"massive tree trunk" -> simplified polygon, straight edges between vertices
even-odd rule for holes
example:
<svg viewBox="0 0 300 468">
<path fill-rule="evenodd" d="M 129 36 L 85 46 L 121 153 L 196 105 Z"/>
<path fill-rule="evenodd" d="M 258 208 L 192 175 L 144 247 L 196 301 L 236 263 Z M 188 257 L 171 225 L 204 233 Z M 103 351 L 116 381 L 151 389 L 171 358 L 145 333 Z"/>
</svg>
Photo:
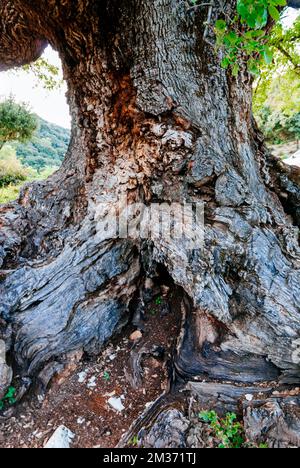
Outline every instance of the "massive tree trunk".
<svg viewBox="0 0 300 468">
<path fill-rule="evenodd" d="M 176 374 L 191 381 L 200 377 L 236 383 L 281 382 L 299 385 L 300 281 L 298 236 L 300 192 L 298 186 L 299 174 L 295 168 L 288 171 L 268 153 L 253 120 L 251 105 L 251 79 L 245 70 L 235 79 L 220 67 L 220 58 L 213 45 L 214 35 L 206 32 L 207 6 L 189 9 L 187 2 L 179 0 L 82 0 L 78 2 L 50 0 L 17 0 L 13 2 L 0 0 L 0 70 L 36 60 L 48 42 L 59 52 L 68 86 L 68 99 L 72 116 L 72 137 L 69 149 L 61 169 L 47 181 L 27 185 L 17 202 L 0 208 L 0 264 L 1 270 L 0 339 L 6 343 L 7 360 L 19 374 L 33 378 L 50 362 L 64 359 L 75 350 L 97 354 L 105 341 L 131 317 L 130 304 L 142 288 L 145 278 L 156 275 L 157 265 L 164 265 L 177 287 L 184 291 L 185 320 L 175 362 Z M 131 203 L 205 203 L 205 232 L 203 249 L 191 250 L 184 240 L 175 238 L 129 239 L 116 238 L 102 227 L 119 207 L 119 198 L 126 196 Z M 228 15 L 234 14 L 235 2 L 229 1 L 226 7 Z M 213 20 L 220 14 L 219 7 L 214 7 Z M 101 213 L 104 202 L 107 210 Z"/>
</svg>

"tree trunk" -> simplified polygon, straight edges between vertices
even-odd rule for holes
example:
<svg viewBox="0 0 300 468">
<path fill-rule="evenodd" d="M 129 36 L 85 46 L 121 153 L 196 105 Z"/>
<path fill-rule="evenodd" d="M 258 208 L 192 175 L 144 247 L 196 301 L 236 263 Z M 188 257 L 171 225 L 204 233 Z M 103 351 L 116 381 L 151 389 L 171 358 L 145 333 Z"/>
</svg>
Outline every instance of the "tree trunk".
<svg viewBox="0 0 300 468">
<path fill-rule="evenodd" d="M 253 120 L 251 106 L 251 79 L 245 70 L 235 79 L 220 68 L 220 58 L 212 45 L 213 34 L 204 35 L 207 7 L 191 9 L 182 0 L 113 0 L 73 2 L 72 1 L 0 1 L 0 29 L 1 35 L 0 68 L 4 69 L 37 59 L 48 42 L 59 51 L 68 87 L 68 99 L 72 116 L 72 140 L 62 168 L 48 180 L 26 186 L 17 202 L 0 208 L 0 262 L 1 274 L 0 337 L 6 344 L 8 360 L 19 373 L 33 378 L 51 361 L 64 359 L 75 350 L 97 354 L 105 341 L 131 318 L 130 305 L 147 278 L 154 275 L 158 265 L 164 265 L 176 285 L 184 290 L 185 321 L 175 363 L 177 375 L 189 381 L 201 377 L 249 384 L 276 381 L 299 385 L 300 282 L 298 231 L 300 219 L 299 173 L 296 168 L 288 169 L 269 155 Z M 169 238 L 135 239 L 116 238 L 98 227 L 110 221 L 124 195 L 132 203 L 205 203 L 204 249 L 191 250 L 182 239 Z M 234 14 L 235 2 L 229 1 L 226 7 L 228 15 Z M 220 13 L 217 7 L 213 9 L 213 22 Z M 107 212 L 100 213 L 104 202 Z"/>
</svg>

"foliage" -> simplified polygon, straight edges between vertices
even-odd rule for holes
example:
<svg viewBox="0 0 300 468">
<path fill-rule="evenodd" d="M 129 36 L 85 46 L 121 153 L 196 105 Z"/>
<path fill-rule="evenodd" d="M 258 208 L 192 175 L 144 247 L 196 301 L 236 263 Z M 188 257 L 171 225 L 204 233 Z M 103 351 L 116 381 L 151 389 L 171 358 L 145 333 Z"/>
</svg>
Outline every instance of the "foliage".
<svg viewBox="0 0 300 468">
<path fill-rule="evenodd" d="M 15 184 L 21 181 L 25 181 L 29 174 L 27 170 L 23 167 L 21 163 L 17 158 L 15 149 L 10 146 L 4 146 L 0 151 L 0 188 L 4 187 L 10 184 Z"/>
<path fill-rule="evenodd" d="M 242 425 L 238 422 L 236 422 L 237 416 L 233 413 L 227 413 L 224 419 L 220 419 L 215 411 L 204 411 L 199 413 L 199 417 L 204 423 L 209 423 L 214 432 L 216 437 L 221 441 L 219 448 L 242 448 L 245 442 L 244 431 Z"/>
<path fill-rule="evenodd" d="M 50 123 L 38 118 L 39 126 L 37 131 L 32 139 L 29 143 L 16 145 L 17 156 L 21 161 L 24 166 L 33 168 L 39 172 L 43 171 L 48 167 L 53 168 L 52 172 L 60 166 L 63 160 L 67 150 L 70 138 L 70 131 Z"/>
<path fill-rule="evenodd" d="M 220 65 L 226 69 L 230 68 L 234 76 L 237 76 L 242 64 L 246 63 L 249 72 L 254 75 L 258 75 L 261 63 L 270 64 L 273 60 L 273 53 L 274 45 L 270 40 L 270 36 L 268 32 L 270 21 L 275 20 L 277 23 L 280 19 L 280 12 L 278 8 L 286 6 L 286 0 L 237 0 L 237 11 L 234 19 L 230 18 L 218 19 L 215 25 L 215 30 L 217 41 L 217 47 L 222 49 L 225 54 Z"/>
<path fill-rule="evenodd" d="M 155 303 L 157 305 L 162 305 L 162 299 L 160 296 L 156 298 Z"/>
<path fill-rule="evenodd" d="M 299 45 L 300 41 L 300 15 L 291 28 L 285 30 L 281 25 L 277 25 L 274 29 L 271 37 L 271 41 L 274 46 L 274 60 L 268 65 L 264 65 L 261 70 L 261 75 L 255 84 L 253 100 L 253 110 L 258 123 L 261 129 L 269 141 L 277 143 L 282 141 L 300 139 L 300 49 Z"/>
<path fill-rule="evenodd" d="M 31 64 L 22 66 L 26 72 L 32 72 L 36 78 L 38 82 L 42 84 L 45 89 L 50 90 L 56 89 L 60 87 L 62 83 L 62 80 L 60 76 L 60 71 L 58 67 L 50 63 L 44 58 L 40 58 L 35 62 Z"/>
<path fill-rule="evenodd" d="M 137 447 L 139 442 L 139 439 L 137 435 L 135 435 L 128 443 L 129 446 L 133 447 Z"/>
<path fill-rule="evenodd" d="M 280 112 L 275 112 L 269 107 L 263 107 L 256 115 L 257 121 L 260 127 L 266 138 L 269 142 L 274 144 L 278 144 L 289 141 L 300 140 L 300 112 L 290 117 L 286 116 Z"/>
<path fill-rule="evenodd" d="M 18 198 L 20 190 L 25 182 L 31 182 L 35 180 L 42 180 L 47 178 L 55 171 L 56 167 L 45 167 L 45 169 L 39 172 L 29 167 L 24 167 L 16 157 L 15 149 L 7 145 L 0 150 L 0 203 L 8 203 Z"/>
<path fill-rule="evenodd" d="M 1 188 L 0 189 L 0 204 L 6 204 L 17 199 L 19 195 L 20 191 L 20 190 L 24 184 L 24 182 L 16 185 L 11 184 L 5 187 Z"/>
<path fill-rule="evenodd" d="M 0 203 L 7 203 L 16 199 L 23 184 L 35 180 L 40 180 L 45 179 L 58 169 L 61 164 L 67 149 L 70 137 L 70 131 L 42 120 L 37 117 L 38 125 L 38 129 L 30 142 L 25 144 L 18 143 L 14 142 L 6 145 L 0 150 Z"/>
<path fill-rule="evenodd" d="M 6 394 L 0 401 L 0 410 L 3 410 L 6 404 L 12 405 L 16 403 L 15 394 L 16 394 L 16 390 L 15 388 L 11 386 L 8 390 Z"/>
<path fill-rule="evenodd" d="M 37 118 L 29 110 L 25 104 L 17 104 L 11 96 L 10 98 L 0 103 L 0 148 L 7 142 L 15 140 L 23 142 L 28 141 L 32 136 L 37 127 Z"/>
</svg>

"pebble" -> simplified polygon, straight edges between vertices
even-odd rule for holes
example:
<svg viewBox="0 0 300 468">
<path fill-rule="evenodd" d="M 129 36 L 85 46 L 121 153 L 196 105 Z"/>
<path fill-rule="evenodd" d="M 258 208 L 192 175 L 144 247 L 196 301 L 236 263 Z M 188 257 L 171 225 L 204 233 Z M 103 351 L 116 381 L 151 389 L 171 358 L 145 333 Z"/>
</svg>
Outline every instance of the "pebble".
<svg viewBox="0 0 300 468">
<path fill-rule="evenodd" d="M 97 386 L 96 381 L 96 376 L 92 376 L 89 380 L 87 384 L 87 388 L 92 389 L 90 388 L 95 388 Z"/>
<path fill-rule="evenodd" d="M 142 338 L 143 335 L 142 335 L 141 331 L 137 330 L 130 335 L 130 340 L 132 341 L 136 341 Z"/>
<path fill-rule="evenodd" d="M 66 426 L 60 425 L 62 426 L 59 426 L 51 437 L 45 445 L 44 448 L 52 449 L 55 448 L 70 448 L 70 444 L 75 436 Z"/>
<path fill-rule="evenodd" d="M 78 382 L 81 383 L 85 382 L 85 381 L 87 377 L 87 373 L 88 372 L 84 371 L 78 374 Z"/>
<path fill-rule="evenodd" d="M 126 409 L 125 408 L 122 402 L 121 398 L 112 397 L 108 400 L 108 404 L 114 409 L 119 412 L 121 412 Z"/>
</svg>

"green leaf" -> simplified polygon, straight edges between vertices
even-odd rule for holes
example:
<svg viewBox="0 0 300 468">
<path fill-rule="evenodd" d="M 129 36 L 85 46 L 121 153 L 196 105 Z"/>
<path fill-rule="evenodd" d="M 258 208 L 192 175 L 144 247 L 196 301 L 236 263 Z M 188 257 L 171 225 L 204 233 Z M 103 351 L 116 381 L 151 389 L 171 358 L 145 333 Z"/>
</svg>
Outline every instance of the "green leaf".
<svg viewBox="0 0 300 468">
<path fill-rule="evenodd" d="M 253 59 L 249 59 L 247 63 L 247 68 L 250 74 L 255 75 L 253 76 L 257 76 L 259 75 L 259 71 L 257 61 Z"/>
<path fill-rule="evenodd" d="M 10 387 L 7 393 L 4 398 L 6 399 L 13 398 L 16 392 L 16 389 L 14 387 Z"/>
<path fill-rule="evenodd" d="M 227 27 L 227 23 L 223 20 L 217 20 L 215 24 L 215 28 L 219 31 L 225 31 Z"/>
<path fill-rule="evenodd" d="M 229 67 L 230 63 L 230 59 L 228 57 L 224 57 L 226 58 L 223 58 L 221 62 L 221 66 L 223 69 L 227 69 Z"/>
<path fill-rule="evenodd" d="M 268 9 L 270 15 L 275 21 L 279 21 L 280 19 L 280 14 L 278 10 L 275 6 L 271 5 L 270 5 Z"/>
<path fill-rule="evenodd" d="M 287 5 L 287 1 L 285 0 L 276 0 L 276 2 L 274 2 L 275 5 L 280 6 L 285 6 Z"/>
</svg>

